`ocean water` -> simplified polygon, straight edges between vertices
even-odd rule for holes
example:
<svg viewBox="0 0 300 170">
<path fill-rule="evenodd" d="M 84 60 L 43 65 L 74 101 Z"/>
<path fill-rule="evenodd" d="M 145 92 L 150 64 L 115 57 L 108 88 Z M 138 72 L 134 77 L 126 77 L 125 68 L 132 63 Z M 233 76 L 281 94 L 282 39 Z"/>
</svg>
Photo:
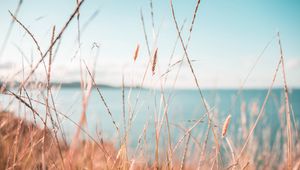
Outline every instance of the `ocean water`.
<svg viewBox="0 0 300 170">
<path fill-rule="evenodd" d="M 167 111 L 172 140 L 175 144 L 183 135 L 185 130 L 193 126 L 195 122 L 205 115 L 205 110 L 200 96 L 197 90 L 165 90 L 163 96 L 160 90 L 156 90 L 133 88 L 125 88 L 124 92 L 125 104 L 125 117 L 126 127 L 129 133 L 128 138 L 129 145 L 133 148 L 137 147 L 138 140 L 141 135 L 146 125 L 146 136 L 148 143 L 155 143 L 155 123 L 162 120 L 163 114 L 165 110 Z M 227 89 L 209 90 L 205 89 L 203 92 L 207 105 L 210 109 L 210 113 L 214 121 L 215 127 L 220 133 L 223 122 L 229 113 L 232 117 L 227 136 L 228 135 L 237 143 L 242 143 L 243 130 L 243 126 L 249 129 L 257 117 L 267 93 L 267 89 L 249 89 L 243 90 L 238 94 L 238 89 Z M 94 88 L 89 99 L 84 128 L 90 135 L 96 139 L 100 136 L 105 139 L 114 141 L 117 145 L 119 142 L 118 134 L 111 118 L 100 96 L 95 88 Z M 82 110 L 82 93 L 80 88 L 72 87 L 64 87 L 58 90 L 53 90 L 55 106 L 58 111 L 66 116 L 59 116 L 65 134 L 68 141 L 72 138 L 77 128 L 74 122 L 79 123 Z M 271 145 L 274 140 L 276 132 L 283 130 L 281 126 L 280 121 L 285 125 L 284 99 L 283 89 L 273 89 L 267 101 L 265 109 L 262 117 L 255 132 L 255 136 L 262 136 L 267 132 L 270 137 L 269 141 Z M 122 89 L 118 88 L 102 87 L 100 90 L 109 109 L 110 109 L 112 116 L 120 130 L 120 135 L 124 136 L 124 129 Z M 300 89 L 290 89 L 289 97 L 292 113 L 293 129 L 300 132 Z M 23 109 L 23 111 L 18 111 L 18 115 L 25 117 L 31 121 L 33 120 L 30 110 L 15 100 L 9 109 L 14 110 Z M 207 126 L 207 118 L 203 118 L 205 119 L 192 130 L 193 134 L 201 139 L 203 139 Z M 45 112 L 45 106 L 32 101 L 33 106 L 42 116 Z M 12 97 L 1 95 L 0 101 L 3 108 L 7 106 Z M 160 136 L 163 144 L 167 137 L 166 123 L 163 123 Z M 39 92 L 34 90 L 29 92 L 32 97 L 43 102 L 44 100 Z M 131 113 L 135 113 L 132 119 L 132 124 L 129 131 L 129 121 Z M 163 97 L 168 104 L 168 108 L 165 109 Z M 83 138 L 89 138 L 83 133 Z M 27 115 L 21 113 L 25 110 Z"/>
</svg>

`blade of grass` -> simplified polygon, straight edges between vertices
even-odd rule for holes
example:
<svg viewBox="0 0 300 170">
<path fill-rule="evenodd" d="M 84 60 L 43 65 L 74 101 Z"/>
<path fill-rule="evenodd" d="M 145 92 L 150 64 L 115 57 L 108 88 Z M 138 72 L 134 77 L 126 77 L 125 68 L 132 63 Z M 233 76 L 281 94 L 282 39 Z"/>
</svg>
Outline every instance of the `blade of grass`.
<svg viewBox="0 0 300 170">
<path fill-rule="evenodd" d="M 284 87 L 285 105 L 286 119 L 287 141 L 287 157 L 288 161 L 287 168 L 291 170 L 293 166 L 292 149 L 293 142 L 292 137 L 291 117 L 290 112 L 290 107 L 289 100 L 287 83 L 286 76 L 286 72 L 285 68 L 283 51 L 280 37 L 280 33 L 278 32 L 277 34 L 279 47 L 280 49 L 280 53 L 282 70 Z"/>
</svg>

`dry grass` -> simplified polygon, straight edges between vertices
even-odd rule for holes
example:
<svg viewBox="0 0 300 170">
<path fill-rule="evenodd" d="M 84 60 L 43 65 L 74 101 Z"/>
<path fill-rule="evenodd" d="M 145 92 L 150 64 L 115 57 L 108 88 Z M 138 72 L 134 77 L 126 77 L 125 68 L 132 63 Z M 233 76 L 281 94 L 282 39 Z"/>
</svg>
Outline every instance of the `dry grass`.
<svg viewBox="0 0 300 170">
<path fill-rule="evenodd" d="M 257 59 L 244 80 L 234 99 L 233 105 L 229 107 L 230 114 L 234 107 L 240 107 L 240 123 L 237 127 L 231 120 L 231 114 L 227 117 L 222 125 L 216 108 L 208 103 L 203 93 L 189 54 L 188 49 L 200 4 L 200 0 L 196 2 L 194 11 L 193 11 L 186 41 L 184 41 L 183 33 L 185 21 L 180 29 L 172 1 L 170 3 L 172 17 L 177 35 L 170 57 L 167 71 L 161 74 L 157 59 L 158 55 L 158 46 L 159 28 L 156 33 L 156 27 L 153 2 L 150 0 L 150 12 L 153 37 L 153 42 L 149 41 L 143 10 L 140 15 L 148 58 L 146 66 L 135 101 L 133 105 L 125 99 L 131 95 L 126 96 L 124 80 L 126 76 L 122 73 L 121 113 L 113 113 L 100 87 L 96 85 L 95 77 L 99 47 L 96 43 L 92 45 L 97 49 L 93 67 L 89 67 L 81 54 L 80 8 L 85 0 L 76 0 L 76 7 L 57 34 L 53 25 L 50 42 L 44 53 L 38 40 L 30 30 L 21 21 L 17 15 L 23 1 L 20 1 L 14 14 L 10 12 L 12 19 L 10 27 L 16 22 L 30 37 L 36 47 L 39 57 L 36 64 L 31 64 L 29 73 L 25 75 L 23 66 L 24 77 L 17 89 L 10 88 L 8 79 L 2 82 L 0 89 L 1 95 L 5 95 L 13 98 L 9 105 L 16 99 L 19 108 L 24 107 L 25 114 L 33 114 L 33 121 L 18 117 L 20 109 L 12 113 L 0 109 L 0 169 L 125 169 L 252 169 L 300 169 L 300 145 L 298 135 L 297 122 L 289 98 L 289 93 L 286 79 L 285 64 L 280 38 L 278 32 L 278 42 L 280 50 L 280 57 L 263 103 L 245 103 L 243 100 L 241 106 L 236 106 L 236 101 L 241 94 L 243 87 L 263 54 L 272 41 L 269 42 Z M 53 96 L 51 83 L 52 65 L 62 36 L 75 17 L 77 21 L 77 53 L 79 57 L 82 95 L 80 120 L 78 124 L 65 114 L 56 109 L 56 102 Z M 189 127 L 185 128 L 173 123 L 169 118 L 169 111 L 171 95 L 167 96 L 164 85 L 167 81 L 168 74 L 179 64 L 172 86 L 172 93 L 176 84 L 178 75 L 185 59 L 200 97 L 199 101 L 204 111 Z M 138 103 L 141 99 L 141 91 L 149 71 L 153 73 L 151 78 L 160 77 L 160 102 L 153 112 L 154 122 L 147 120 L 138 139 L 131 139 L 130 134 L 137 111 Z M 95 137 L 86 131 L 89 99 L 94 87 L 99 98 L 113 126 L 117 141 L 104 141 L 101 135 Z M 273 86 L 281 67 L 283 76 L 284 103 L 278 103 L 282 107 L 278 109 L 278 114 L 281 121 L 279 130 L 272 134 L 270 129 L 266 127 L 260 134 L 262 136 L 256 136 L 254 131 L 257 130 L 258 123 L 263 123 L 267 102 L 272 94 Z M 74 124 L 76 132 L 68 143 L 61 125 L 62 120 L 58 117 L 62 117 Z M 39 84 L 34 76 L 41 63 L 43 64 L 46 82 Z M 173 61 L 174 52 L 179 41 L 183 51 L 182 58 L 178 61 Z M 133 56 L 134 64 L 141 53 L 140 44 L 137 45 Z M 172 128 L 180 129 L 178 140 L 173 139 Z M 130 140 L 137 140 L 137 148 L 131 148 L 128 144 Z M 200 124 L 208 128 L 199 133 L 195 130 Z M 36 104 L 45 108 L 45 114 L 41 114 L 36 108 Z M 39 93 L 36 97 L 28 93 L 32 89 L 38 89 Z M 148 141 L 147 136 L 152 129 L 154 141 Z M 236 128 L 241 129 L 241 134 L 233 134 L 231 130 Z M 275 138 L 274 144 L 270 146 L 271 135 Z M 122 121 L 116 121 L 117 114 L 121 115 Z M 251 111 L 247 114 L 247 104 L 251 105 Z M 5 48 L 8 37 L 1 46 Z M 285 153 L 281 159 L 279 151 Z M 148 124 L 154 124 L 154 131 Z M 154 150 L 147 151 L 152 145 Z M 10 37 L 10 30 L 6 36 Z M 3 50 L 1 48 L 0 57 Z M 285 120 L 283 116 L 285 112 Z"/>
<path fill-rule="evenodd" d="M 134 59 L 135 62 L 137 58 L 138 58 L 140 45 L 138 43 L 136 47 L 136 48 L 133 59 Z"/>
<path fill-rule="evenodd" d="M 263 152 L 259 146 L 260 143 L 257 138 L 249 140 L 250 145 L 244 149 L 232 139 L 232 134 L 229 130 L 234 127 L 229 128 L 230 115 L 224 122 L 223 127 L 218 133 L 221 143 L 225 138 L 225 144 L 221 145 L 220 156 L 227 163 L 215 162 L 215 154 L 216 148 L 211 147 L 211 142 L 205 141 L 201 142 L 198 138 L 193 136 L 192 132 L 195 127 L 204 121 L 205 115 L 196 122 L 191 128 L 183 130 L 182 138 L 176 143 L 172 142 L 172 156 L 165 160 L 162 153 L 169 153 L 169 147 L 163 149 L 157 145 L 156 162 L 151 162 L 147 155 L 140 155 L 141 151 L 147 146 L 143 144 L 144 136 L 149 129 L 147 124 L 138 140 L 139 146 L 133 155 L 129 156 L 126 143 L 128 139 L 128 129 L 124 126 L 125 135 L 120 146 L 116 146 L 113 142 L 104 142 L 101 136 L 94 140 L 91 136 L 84 140 L 77 137 L 72 140 L 76 141 L 76 145 L 66 144 L 61 139 L 57 141 L 55 135 L 57 131 L 54 127 L 50 128 L 42 124 L 40 126 L 22 119 L 18 118 L 11 113 L 5 112 L 1 112 L 0 117 L 0 147 L 1 151 L 0 160 L 0 169 L 9 169 L 13 168 L 18 169 L 96 169 L 172 169 L 194 169 L 198 167 L 197 162 L 201 160 L 200 169 L 205 169 L 213 167 L 220 169 L 262 169 L 286 168 L 289 160 L 287 157 L 282 159 L 277 158 L 278 150 L 280 146 L 280 138 L 276 138 L 273 149 L 268 150 L 268 142 L 264 143 Z M 291 167 L 295 169 L 299 166 L 300 153 L 296 151 L 291 151 L 291 158 L 293 163 Z M 269 141 L 268 130 L 262 134 L 266 136 L 265 141 Z M 253 108 L 252 118 L 256 117 L 257 108 Z M 284 133 L 278 131 L 276 135 L 284 137 Z M 293 143 L 294 148 L 300 148 L 299 143 Z M 241 156 L 235 154 L 242 150 L 245 153 Z M 209 148 L 205 153 L 203 152 L 204 144 Z M 249 128 L 247 124 L 241 124 L 245 130 Z M 86 133 L 79 127 L 84 125 L 77 124 L 79 131 Z M 156 142 L 160 142 L 161 137 L 157 136 Z M 284 150 L 288 154 L 287 146 Z M 54 110 L 49 105 L 49 110 Z M 25 96 L 19 96 L 20 100 Z M 39 118 L 43 121 L 43 116 Z M 31 102 L 37 102 L 32 99 Z M 124 121 L 126 115 L 124 114 Z"/>
<path fill-rule="evenodd" d="M 229 114 L 224 122 L 224 124 L 222 130 L 222 136 L 224 137 L 226 135 L 228 128 L 231 118 L 231 114 L 230 116 Z"/>
<path fill-rule="evenodd" d="M 69 168 L 67 162 L 62 163 L 60 157 L 58 157 L 59 153 L 58 147 L 56 147 L 56 142 L 52 131 L 38 126 L 19 118 L 8 112 L 0 112 L 0 146 L 1 150 L 0 157 L 0 169 L 41 169 L 43 164 L 45 164 L 46 169 L 62 169 L 66 168 L 77 169 L 77 168 L 100 169 L 108 167 L 111 167 L 113 158 L 111 160 L 107 160 L 101 149 L 92 141 L 81 141 L 73 152 L 72 162 Z M 112 143 L 103 143 L 107 152 L 112 156 L 116 153 L 116 151 Z M 70 147 L 61 142 L 59 143 L 63 156 L 66 158 L 70 151 Z M 44 161 L 42 159 L 42 154 L 45 153 Z M 44 152 L 43 150 L 43 145 L 46 145 Z M 65 159 L 65 162 L 70 160 Z"/>
<path fill-rule="evenodd" d="M 152 75 L 156 74 L 155 73 L 156 66 L 157 62 L 157 53 L 158 49 L 156 47 L 156 49 L 153 56 L 152 65 Z"/>
</svg>

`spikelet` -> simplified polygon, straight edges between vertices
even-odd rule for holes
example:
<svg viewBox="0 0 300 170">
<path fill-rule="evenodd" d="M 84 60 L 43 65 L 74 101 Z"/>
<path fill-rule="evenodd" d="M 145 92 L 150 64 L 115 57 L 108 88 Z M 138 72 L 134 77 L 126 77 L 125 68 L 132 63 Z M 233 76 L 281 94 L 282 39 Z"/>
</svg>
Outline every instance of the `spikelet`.
<svg viewBox="0 0 300 170">
<path fill-rule="evenodd" d="M 231 118 L 231 115 L 228 115 L 224 123 L 222 131 L 222 136 L 223 138 L 226 134 Z"/>
<path fill-rule="evenodd" d="M 157 60 L 157 50 L 159 49 L 156 48 L 153 58 L 152 67 L 152 75 L 156 74 L 155 73 L 155 69 Z"/>
<path fill-rule="evenodd" d="M 134 54 L 134 61 L 136 61 L 137 57 L 138 57 L 140 45 L 138 43 Z"/>
</svg>

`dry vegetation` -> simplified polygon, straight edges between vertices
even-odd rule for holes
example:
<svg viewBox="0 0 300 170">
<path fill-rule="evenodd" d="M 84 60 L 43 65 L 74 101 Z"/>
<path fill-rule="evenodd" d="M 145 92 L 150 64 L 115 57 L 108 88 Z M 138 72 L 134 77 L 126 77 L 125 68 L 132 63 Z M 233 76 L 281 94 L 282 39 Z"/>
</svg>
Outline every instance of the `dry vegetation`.
<svg viewBox="0 0 300 170">
<path fill-rule="evenodd" d="M 249 125 L 247 119 L 244 102 L 241 106 L 241 128 L 243 133 L 238 135 L 243 142 L 240 146 L 234 143 L 233 136 L 228 135 L 228 130 L 231 125 L 231 117 L 230 112 L 226 120 L 217 120 L 213 115 L 213 110 L 206 101 L 196 75 L 187 49 L 190 41 L 199 6 L 200 0 L 196 4 L 189 30 L 188 38 L 186 43 L 181 33 L 182 28 L 178 25 L 172 1 L 170 3 L 175 27 L 177 31 L 177 40 L 184 52 L 181 60 L 171 65 L 173 54 L 171 55 L 168 71 L 161 75 L 162 112 L 161 117 L 154 113 L 155 121 L 155 148 L 150 156 L 141 154 L 147 141 L 145 135 L 148 128 L 147 122 L 138 140 L 138 145 L 133 155 L 127 145 L 130 131 L 136 111 L 136 105 L 140 98 L 140 92 L 137 96 L 131 112 L 127 113 L 124 89 L 124 76 L 122 89 L 123 109 L 123 123 L 116 122 L 114 117 L 101 91 L 94 80 L 95 70 L 87 65 L 84 60 L 80 59 L 82 102 L 81 118 L 78 123 L 72 120 L 67 115 L 56 110 L 55 103 L 52 92 L 51 79 L 51 68 L 53 60 L 54 48 L 58 48 L 60 40 L 71 21 L 78 23 L 78 37 L 80 37 L 80 8 L 85 0 L 77 1 L 77 5 L 70 17 L 58 33 L 53 25 L 50 44 L 45 52 L 41 51 L 40 45 L 28 28 L 20 21 L 17 15 L 23 1 L 18 4 L 17 10 L 12 14 L 12 24 L 16 24 L 30 36 L 40 56 L 38 61 L 32 66 L 30 71 L 16 89 L 9 88 L 9 80 L 2 80 L 1 95 L 12 96 L 22 107 L 26 107 L 28 114 L 32 114 L 34 119 L 30 122 L 4 110 L 0 114 L 0 169 L 295 169 L 300 169 L 300 147 L 298 131 L 294 114 L 290 108 L 288 88 L 285 76 L 284 57 L 279 34 L 277 35 L 280 52 L 280 57 L 269 88 L 261 107 L 253 107 L 253 115 Z M 183 132 L 178 141 L 172 141 L 171 131 L 172 125 L 168 115 L 168 109 L 170 98 L 164 95 L 163 83 L 167 80 L 168 73 L 175 65 L 179 65 L 177 75 L 174 81 L 173 89 L 180 69 L 184 60 L 186 60 L 192 75 L 205 112 L 194 124 L 187 129 L 181 128 Z M 262 143 L 253 135 L 257 125 L 263 118 L 266 103 L 271 93 L 273 85 L 279 71 L 282 71 L 285 99 L 279 114 L 285 113 L 280 125 L 281 130 L 272 135 L 267 129 L 263 136 L 277 136 L 272 147 L 268 142 Z M 99 98 L 105 107 L 117 134 L 119 142 L 104 141 L 101 136 L 94 137 L 84 130 L 86 123 L 86 112 L 92 88 L 96 88 Z M 141 18 L 149 59 L 139 90 L 141 92 L 148 71 L 152 71 L 152 76 L 157 76 L 158 59 L 159 55 L 157 46 L 150 47 L 147 36 L 144 17 L 141 10 Z M 74 124 L 77 129 L 70 143 L 65 141 L 64 134 L 59 117 L 63 117 Z M 46 80 L 41 87 L 31 82 L 38 67 L 43 67 L 46 74 Z M 197 137 L 192 132 L 199 124 L 207 121 L 207 129 Z M 39 89 L 43 95 L 43 100 L 38 100 L 28 94 L 31 88 Z M 167 146 L 162 148 L 160 144 L 162 137 L 161 132 L 165 126 Z M 32 103 L 37 103 L 46 108 L 44 114 L 39 114 Z M 133 61 L 139 60 L 140 44 L 138 44 L 133 54 Z M 154 27 L 153 10 L 153 4 L 150 0 L 152 28 Z M 256 62 L 245 79 L 243 86 L 256 64 Z M 78 47 L 80 50 L 80 38 L 78 38 Z M 243 88 L 242 86 L 236 96 L 238 96 Z M 84 79 L 84 74 L 88 75 L 88 78 Z M 87 136 L 84 140 L 80 136 Z M 8 40 L 10 32 L 6 36 Z M 43 123 L 36 123 L 37 120 Z M 265 144 L 265 147 L 258 147 Z"/>
</svg>

